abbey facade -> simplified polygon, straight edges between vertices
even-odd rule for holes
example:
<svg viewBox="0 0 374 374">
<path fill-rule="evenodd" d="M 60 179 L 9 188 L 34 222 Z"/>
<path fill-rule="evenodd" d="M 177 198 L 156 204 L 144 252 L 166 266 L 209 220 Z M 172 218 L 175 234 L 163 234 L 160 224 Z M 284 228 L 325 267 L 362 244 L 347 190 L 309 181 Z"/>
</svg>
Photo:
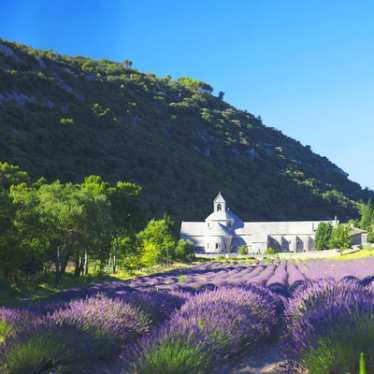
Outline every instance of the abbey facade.
<svg viewBox="0 0 374 374">
<path fill-rule="evenodd" d="M 321 222 L 331 223 L 334 227 L 338 224 L 338 220 L 324 221 L 312 221 L 258 222 L 244 222 L 227 207 L 226 202 L 221 193 L 218 194 L 213 203 L 213 212 L 206 218 L 204 222 L 182 222 L 180 234 L 181 239 L 190 241 L 193 245 L 196 252 L 205 253 L 225 253 L 236 252 L 240 246 L 245 246 L 250 254 L 259 254 L 264 253 L 267 248 L 272 248 L 276 251 L 286 251 L 295 252 L 310 251 L 315 249 L 314 244 L 316 230 Z M 365 241 L 364 232 L 358 234 L 357 241 Z"/>
</svg>

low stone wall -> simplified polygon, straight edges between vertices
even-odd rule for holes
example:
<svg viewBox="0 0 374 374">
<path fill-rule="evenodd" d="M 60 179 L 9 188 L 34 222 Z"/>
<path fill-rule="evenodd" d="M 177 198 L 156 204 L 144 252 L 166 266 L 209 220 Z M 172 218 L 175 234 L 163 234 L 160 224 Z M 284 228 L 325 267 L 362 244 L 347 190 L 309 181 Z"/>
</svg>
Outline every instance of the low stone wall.
<svg viewBox="0 0 374 374">
<path fill-rule="evenodd" d="M 254 254 L 242 255 L 235 253 L 230 253 L 226 254 L 220 253 L 204 253 L 196 254 L 196 257 L 203 258 L 213 259 L 218 257 L 231 258 L 244 258 L 246 257 L 255 258 L 259 260 L 263 260 L 265 258 L 295 259 L 314 259 L 323 258 L 337 256 L 340 252 L 336 249 L 332 249 L 330 250 L 317 251 L 299 252 L 285 252 L 277 253 L 273 255 L 261 254 Z"/>
<path fill-rule="evenodd" d="M 282 258 L 291 259 L 315 259 L 322 258 L 331 257 L 335 256 L 339 254 L 339 251 L 336 249 L 329 249 L 331 250 L 313 251 L 303 252 L 299 252 L 281 253 L 273 255 L 275 256 L 279 256 L 282 260 Z"/>
</svg>

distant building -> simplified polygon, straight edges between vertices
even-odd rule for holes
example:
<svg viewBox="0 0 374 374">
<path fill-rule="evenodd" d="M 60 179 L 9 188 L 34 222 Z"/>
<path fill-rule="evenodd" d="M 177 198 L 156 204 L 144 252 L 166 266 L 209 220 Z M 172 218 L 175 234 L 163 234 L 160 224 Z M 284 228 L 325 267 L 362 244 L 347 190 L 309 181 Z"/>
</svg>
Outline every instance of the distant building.
<svg viewBox="0 0 374 374">
<path fill-rule="evenodd" d="M 226 207 L 226 202 L 221 193 L 218 194 L 213 203 L 213 211 L 205 220 L 205 222 L 182 222 L 180 234 L 181 239 L 187 240 L 191 242 L 197 252 L 206 253 L 225 253 L 236 252 L 240 246 L 246 246 L 248 249 L 248 253 L 257 254 L 264 253 L 266 249 L 270 247 L 277 251 L 286 251 L 295 252 L 310 251 L 315 249 L 314 244 L 315 234 L 320 223 L 323 222 L 329 223 L 336 227 L 338 220 L 322 221 L 296 221 L 274 222 L 244 222 Z M 367 240 L 367 232 L 355 229 L 353 234 L 354 244 L 365 244 L 365 237 Z"/>
<path fill-rule="evenodd" d="M 352 246 L 360 246 L 368 244 L 368 232 L 364 230 L 354 227 L 353 226 L 351 233 Z"/>
</svg>

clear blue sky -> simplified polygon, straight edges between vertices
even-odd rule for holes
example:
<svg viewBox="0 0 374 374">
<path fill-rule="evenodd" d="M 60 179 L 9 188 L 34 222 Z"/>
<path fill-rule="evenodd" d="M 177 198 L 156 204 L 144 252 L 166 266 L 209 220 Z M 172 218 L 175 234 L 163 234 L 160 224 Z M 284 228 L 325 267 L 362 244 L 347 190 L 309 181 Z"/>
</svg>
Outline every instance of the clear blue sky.
<svg viewBox="0 0 374 374">
<path fill-rule="evenodd" d="M 274 126 L 329 158 L 351 174 L 351 179 L 374 189 L 374 102 L 374 2 L 367 0 L 356 1 L 294 0 L 134 0 L 0 0 L 0 37 L 44 49 L 52 49 L 60 53 L 118 60 L 131 59 L 138 70 L 175 77 L 186 75 L 209 82 L 218 91 L 223 89 L 227 101 L 240 108 L 261 116 L 266 124 Z"/>
</svg>

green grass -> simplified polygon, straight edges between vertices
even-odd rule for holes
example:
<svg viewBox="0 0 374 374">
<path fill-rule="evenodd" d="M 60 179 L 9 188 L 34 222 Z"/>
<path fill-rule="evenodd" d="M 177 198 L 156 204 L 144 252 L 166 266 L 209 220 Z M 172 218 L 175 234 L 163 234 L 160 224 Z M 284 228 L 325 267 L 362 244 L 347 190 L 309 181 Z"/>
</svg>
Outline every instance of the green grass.
<svg viewBox="0 0 374 374">
<path fill-rule="evenodd" d="M 186 282 L 187 278 L 187 276 L 185 275 L 179 275 L 177 278 L 177 279 L 179 283 L 183 283 Z"/>
<path fill-rule="evenodd" d="M 295 262 L 306 261 L 316 259 L 325 259 L 341 261 L 352 260 L 356 259 L 369 257 L 374 256 L 374 248 L 368 247 L 362 248 L 364 249 L 354 251 L 350 250 L 343 250 L 340 254 L 332 255 L 331 252 L 319 251 L 294 253 L 286 252 L 280 252 L 273 255 L 268 255 L 264 256 L 264 262 L 275 260 L 286 260 Z"/>
<path fill-rule="evenodd" d="M 339 255 L 329 258 L 331 259 L 339 261 L 344 261 L 357 259 L 369 257 L 374 256 L 374 248 L 368 247 L 366 247 L 361 250 L 353 252 L 343 252 Z"/>
<path fill-rule="evenodd" d="M 226 264 L 251 264 L 257 262 L 256 258 L 250 256 L 246 256 L 226 257 L 222 255 L 221 256 L 213 257 L 204 257 L 202 256 L 197 258 L 197 261 L 202 262 L 218 262 Z"/>
</svg>

